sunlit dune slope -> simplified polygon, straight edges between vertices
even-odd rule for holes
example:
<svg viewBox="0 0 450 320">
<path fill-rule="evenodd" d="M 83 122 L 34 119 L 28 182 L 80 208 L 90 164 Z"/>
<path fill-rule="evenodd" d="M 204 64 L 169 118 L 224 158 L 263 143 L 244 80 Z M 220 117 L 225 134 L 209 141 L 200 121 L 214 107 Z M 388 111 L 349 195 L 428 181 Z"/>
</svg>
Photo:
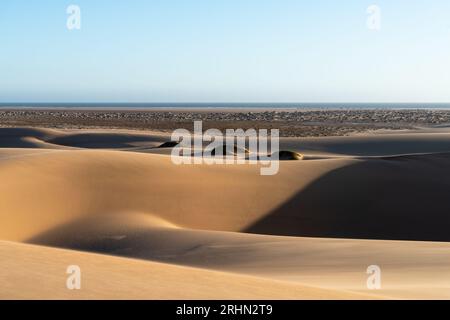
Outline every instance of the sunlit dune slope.
<svg viewBox="0 0 450 320">
<path fill-rule="evenodd" d="M 296 299 L 366 299 L 372 296 L 343 291 L 320 289 L 298 284 L 239 275 L 169 265 L 72 251 L 5 242 L 0 241 L 0 281 L 2 285 L 0 291 L 0 299 Z M 67 274 L 67 267 L 74 264 L 81 268 L 81 290 L 68 290 L 66 286 Z"/>
</svg>

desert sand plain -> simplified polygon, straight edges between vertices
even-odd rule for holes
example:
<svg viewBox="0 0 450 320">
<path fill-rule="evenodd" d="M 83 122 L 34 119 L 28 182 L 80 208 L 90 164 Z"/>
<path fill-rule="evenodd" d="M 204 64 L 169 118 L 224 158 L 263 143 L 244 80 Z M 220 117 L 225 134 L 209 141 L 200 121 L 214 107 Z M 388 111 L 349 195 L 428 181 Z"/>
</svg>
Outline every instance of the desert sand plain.
<svg viewBox="0 0 450 320">
<path fill-rule="evenodd" d="M 450 130 L 446 128 L 388 131 L 339 137 L 287 137 L 280 140 L 281 149 L 297 151 L 305 155 L 302 161 L 281 161 L 279 174 L 272 176 L 260 176 L 258 165 L 174 165 L 170 157 L 171 148 L 157 148 L 171 138 L 166 132 L 96 129 L 60 129 L 12 127 L 0 129 L 0 299 L 125 299 L 129 298 L 164 299 L 450 299 Z M 67 265 L 79 265 L 82 271 L 82 290 L 67 290 Z M 382 269 L 381 290 L 368 290 L 366 267 L 377 264 Z"/>
</svg>

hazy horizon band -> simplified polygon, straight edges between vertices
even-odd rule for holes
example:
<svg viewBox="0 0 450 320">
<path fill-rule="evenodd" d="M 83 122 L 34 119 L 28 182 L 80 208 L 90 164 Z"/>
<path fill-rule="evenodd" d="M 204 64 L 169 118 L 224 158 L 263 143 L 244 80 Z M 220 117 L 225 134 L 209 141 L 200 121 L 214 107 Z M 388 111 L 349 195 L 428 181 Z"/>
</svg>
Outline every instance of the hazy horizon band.
<svg viewBox="0 0 450 320">
<path fill-rule="evenodd" d="M 184 103 L 177 102 L 173 103 L 123 103 L 111 102 L 99 103 L 95 102 L 91 103 L 84 102 L 80 103 L 40 103 L 0 103 L 0 109 L 40 109 L 38 108 L 47 109 L 102 109 L 106 108 L 121 109 L 215 109 L 321 109 L 325 110 L 332 109 L 450 109 L 450 103 L 354 103 L 283 103 L 240 103 L 234 102 L 228 103 L 224 102 L 216 103 L 206 103 L 202 102 L 196 103 L 192 102 Z"/>
</svg>

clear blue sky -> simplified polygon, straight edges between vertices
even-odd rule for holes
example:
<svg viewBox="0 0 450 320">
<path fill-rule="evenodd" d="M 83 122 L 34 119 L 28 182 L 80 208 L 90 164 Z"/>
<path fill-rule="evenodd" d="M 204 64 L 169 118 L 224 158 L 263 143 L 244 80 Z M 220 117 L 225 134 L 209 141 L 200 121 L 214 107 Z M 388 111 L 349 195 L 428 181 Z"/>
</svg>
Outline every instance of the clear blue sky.
<svg viewBox="0 0 450 320">
<path fill-rule="evenodd" d="M 124 0 L 0 0 L 0 102 L 289 102 L 450 102 L 450 0 L 329 1 L 273 0 L 157 0 L 152 1 Z M 366 8 L 375 3 L 382 9 L 381 31 L 368 30 Z M 66 7 L 76 3 L 81 9 L 81 30 L 66 29 Z"/>
</svg>

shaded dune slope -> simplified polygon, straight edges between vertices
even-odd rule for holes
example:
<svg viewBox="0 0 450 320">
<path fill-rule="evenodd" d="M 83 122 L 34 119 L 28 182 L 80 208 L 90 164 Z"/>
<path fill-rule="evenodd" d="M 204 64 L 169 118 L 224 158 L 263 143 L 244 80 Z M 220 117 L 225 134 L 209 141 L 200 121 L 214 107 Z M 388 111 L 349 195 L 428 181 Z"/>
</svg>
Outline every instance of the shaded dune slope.
<svg viewBox="0 0 450 320">
<path fill-rule="evenodd" d="M 94 149 L 121 149 L 141 147 L 143 146 L 152 147 L 158 146 L 161 142 L 161 137 L 141 134 L 119 133 L 121 134 L 113 133 L 103 133 L 99 132 L 97 133 L 76 133 L 59 136 L 48 139 L 48 142 L 63 146 Z"/>
<path fill-rule="evenodd" d="M 45 148 L 50 149 L 61 148 L 61 146 L 55 145 L 46 141 L 58 134 L 56 131 L 48 129 L 22 128 L 0 128 L 0 148 Z"/>
<path fill-rule="evenodd" d="M 315 154 L 345 155 L 358 156 L 380 156 L 399 155 L 423 153 L 441 153 L 450 151 L 450 134 L 437 132 L 435 133 L 408 133 L 386 134 L 361 135 L 357 136 L 341 137 L 302 138 L 304 139 L 292 138 L 285 138 L 281 140 L 280 145 L 285 149 L 289 149 L 298 151 L 302 153 Z"/>
<path fill-rule="evenodd" d="M 125 132 L 115 132 L 100 130 L 97 132 L 85 132 L 78 130 L 61 131 L 50 129 L 28 128 L 0 128 L 0 148 L 77 148 L 100 149 L 132 149 L 157 146 L 167 139 L 167 136 L 152 134 L 152 135 L 136 132 L 129 131 Z"/>
<path fill-rule="evenodd" d="M 389 239 L 445 241 L 450 241 L 450 199 L 447 194 L 450 187 L 450 154 L 389 157 L 382 159 L 373 159 L 355 162 L 349 165 L 330 171 L 296 194 L 288 201 L 245 230 L 247 232 L 282 235 L 345 238 Z"/>
</svg>

